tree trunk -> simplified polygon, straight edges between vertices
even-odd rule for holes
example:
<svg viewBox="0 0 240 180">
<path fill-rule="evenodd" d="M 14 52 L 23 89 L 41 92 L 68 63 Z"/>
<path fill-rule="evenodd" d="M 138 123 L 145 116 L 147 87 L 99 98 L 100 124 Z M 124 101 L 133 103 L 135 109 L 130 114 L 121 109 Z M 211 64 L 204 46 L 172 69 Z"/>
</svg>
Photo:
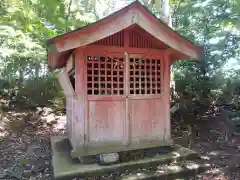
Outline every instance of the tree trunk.
<svg viewBox="0 0 240 180">
<path fill-rule="evenodd" d="M 35 77 L 38 78 L 39 76 L 40 68 L 41 67 L 37 66 L 35 68 Z"/>
</svg>

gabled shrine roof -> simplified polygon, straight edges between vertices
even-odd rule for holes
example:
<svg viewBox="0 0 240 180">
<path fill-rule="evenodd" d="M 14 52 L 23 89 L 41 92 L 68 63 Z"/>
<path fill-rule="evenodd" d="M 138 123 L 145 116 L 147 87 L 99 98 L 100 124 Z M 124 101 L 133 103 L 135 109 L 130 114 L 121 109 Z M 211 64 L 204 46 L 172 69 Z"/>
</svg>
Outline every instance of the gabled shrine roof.
<svg viewBox="0 0 240 180">
<path fill-rule="evenodd" d="M 164 22 L 160 20 L 154 15 L 143 5 L 137 0 L 132 3 L 116 12 L 100 20 L 88 25 L 55 37 L 50 39 L 47 41 L 48 53 L 48 59 L 54 59 L 54 61 L 58 61 L 63 58 L 66 59 L 70 55 L 72 50 L 79 47 L 85 46 L 94 42 L 112 35 L 135 24 L 136 24 L 153 36 L 159 40 L 159 43 L 163 43 L 170 47 L 176 51 L 181 53 L 192 59 L 201 59 L 203 52 L 203 48 L 199 46 L 188 40 L 170 27 Z M 57 65 L 54 67 L 49 67 L 53 69 L 59 68 Z"/>
</svg>

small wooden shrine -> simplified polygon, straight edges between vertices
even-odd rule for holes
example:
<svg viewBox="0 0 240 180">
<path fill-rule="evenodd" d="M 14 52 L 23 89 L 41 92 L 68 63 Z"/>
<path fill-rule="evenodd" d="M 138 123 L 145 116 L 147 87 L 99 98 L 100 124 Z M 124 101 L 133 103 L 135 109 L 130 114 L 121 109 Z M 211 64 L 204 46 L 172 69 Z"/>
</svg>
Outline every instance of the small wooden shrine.
<svg viewBox="0 0 240 180">
<path fill-rule="evenodd" d="M 77 157 L 108 153 L 163 146 L 172 144 L 170 121 L 170 66 L 173 61 L 184 59 L 200 59 L 202 55 L 202 48 L 185 39 L 166 24 L 155 17 L 139 2 L 135 1 L 126 7 L 103 19 L 79 29 L 53 38 L 48 41 L 48 53 L 49 67 L 51 70 L 62 69 L 59 75 L 59 80 L 66 97 L 67 120 L 68 136 L 72 146 L 72 156 Z"/>
</svg>

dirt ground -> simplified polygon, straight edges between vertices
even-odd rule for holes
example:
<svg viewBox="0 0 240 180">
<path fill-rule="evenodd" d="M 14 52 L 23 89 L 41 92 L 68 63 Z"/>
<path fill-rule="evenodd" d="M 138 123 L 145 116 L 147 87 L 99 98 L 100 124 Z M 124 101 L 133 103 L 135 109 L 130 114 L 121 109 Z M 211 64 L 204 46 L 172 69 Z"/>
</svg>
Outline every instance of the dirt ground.
<svg viewBox="0 0 240 180">
<path fill-rule="evenodd" d="M 49 139 L 51 135 L 62 134 L 65 132 L 65 126 L 66 120 L 65 116 L 51 114 L 51 110 L 46 108 L 37 112 L 24 113 L 22 112 L 13 112 L 3 115 L 0 120 L 0 155 L 1 159 L 0 168 L 0 180 L 53 180 L 52 174 L 50 141 Z M 208 180 L 240 180 L 240 138 L 236 137 L 236 136 L 226 142 L 224 133 L 227 127 L 223 124 L 220 117 L 216 116 L 217 117 L 212 117 L 205 121 L 202 121 L 198 126 L 199 132 L 197 137 L 195 136 L 193 141 L 194 143 L 191 148 L 200 153 L 207 163 L 211 164 L 211 169 L 194 177 L 189 178 L 191 179 Z M 173 137 L 185 136 L 181 128 L 176 127 L 180 125 L 172 124 L 173 132 Z M 187 142 L 186 138 L 175 140 L 182 145 L 187 146 Z M 110 174 L 108 177 L 104 176 L 96 179 L 115 179 Z M 82 179 L 82 178 L 76 178 L 73 180 Z"/>
<path fill-rule="evenodd" d="M 216 117 L 212 119 L 211 118 L 211 122 L 203 122 L 200 126 L 199 138 L 195 139 L 195 143 L 191 148 L 199 153 L 205 160 L 205 162 L 211 164 L 211 169 L 210 169 L 203 173 L 199 174 L 191 179 L 206 180 L 240 180 L 240 137 L 234 136 L 227 141 L 226 142 L 225 135 L 226 129 L 229 129 L 222 122 L 220 117 Z"/>
</svg>

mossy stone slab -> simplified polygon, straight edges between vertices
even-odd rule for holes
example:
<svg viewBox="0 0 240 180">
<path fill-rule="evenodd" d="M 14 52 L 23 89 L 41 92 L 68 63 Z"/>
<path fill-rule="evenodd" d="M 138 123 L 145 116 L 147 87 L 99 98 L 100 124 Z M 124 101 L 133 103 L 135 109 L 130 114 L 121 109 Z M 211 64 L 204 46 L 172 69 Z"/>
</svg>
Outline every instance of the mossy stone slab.
<svg viewBox="0 0 240 180">
<path fill-rule="evenodd" d="M 180 146 L 178 145 L 174 145 L 174 150 L 168 153 L 150 158 L 146 158 L 134 161 L 127 162 L 105 166 L 102 166 L 98 164 L 86 164 L 74 163 L 70 155 L 71 151 L 70 145 L 67 137 L 61 136 L 55 136 L 51 138 L 52 156 L 53 169 L 54 173 L 54 178 L 58 180 L 62 179 L 66 180 L 80 176 L 95 175 L 100 175 L 112 172 L 119 171 L 123 171 L 132 167 L 136 168 L 137 167 L 143 167 L 171 162 L 176 159 L 181 160 L 197 157 L 197 153 L 196 152 Z"/>
</svg>

